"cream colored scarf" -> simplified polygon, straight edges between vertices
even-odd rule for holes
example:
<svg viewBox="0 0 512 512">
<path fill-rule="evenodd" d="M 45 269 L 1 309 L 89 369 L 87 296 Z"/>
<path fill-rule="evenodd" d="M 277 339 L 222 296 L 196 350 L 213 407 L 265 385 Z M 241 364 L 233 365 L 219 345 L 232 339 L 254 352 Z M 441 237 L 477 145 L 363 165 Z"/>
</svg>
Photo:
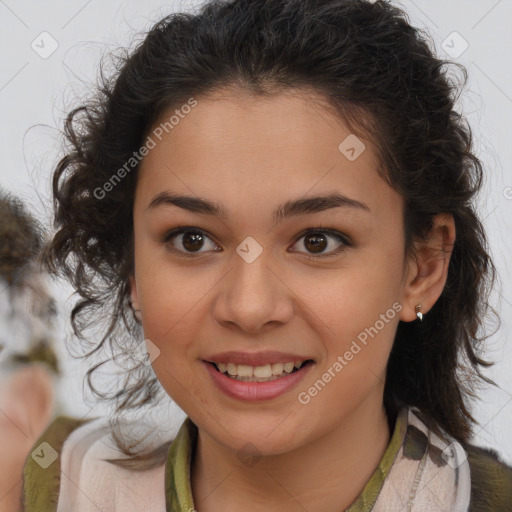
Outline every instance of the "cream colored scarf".
<svg viewBox="0 0 512 512">
<path fill-rule="evenodd" d="M 51 467 L 40 469 L 30 458 L 26 468 L 27 482 L 27 512 L 52 512 L 186 512 L 195 511 L 190 482 L 190 467 L 193 451 L 197 438 L 197 428 L 188 417 L 183 423 L 169 448 L 166 462 L 150 470 L 138 472 L 120 468 L 102 460 L 121 456 L 113 446 L 105 419 L 94 419 L 67 433 L 63 447 L 56 447 L 60 455 Z M 470 469 L 465 449 L 447 434 L 444 441 L 427 428 L 418 409 L 405 406 L 399 413 L 390 442 L 378 466 L 359 496 L 346 512 L 468 512 L 471 492 Z M 47 439 L 56 445 L 57 439 L 58 418 L 39 442 Z M 52 481 L 52 475 L 60 487 L 44 490 L 43 480 Z M 32 487 L 38 490 L 39 496 L 32 496 Z"/>
</svg>

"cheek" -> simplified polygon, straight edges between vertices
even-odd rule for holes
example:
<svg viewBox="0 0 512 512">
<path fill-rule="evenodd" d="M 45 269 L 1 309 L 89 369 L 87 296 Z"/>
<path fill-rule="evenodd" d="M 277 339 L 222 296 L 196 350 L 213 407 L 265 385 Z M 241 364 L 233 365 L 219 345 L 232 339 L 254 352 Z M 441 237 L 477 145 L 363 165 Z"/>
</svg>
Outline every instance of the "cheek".
<svg viewBox="0 0 512 512">
<path fill-rule="evenodd" d="M 156 344 L 164 343 L 167 338 L 174 335 L 174 331 L 181 329 L 186 322 L 187 317 L 196 315 L 202 304 L 208 292 L 214 285 L 214 278 L 209 271 L 192 265 L 188 267 L 181 265 L 171 264 L 170 257 L 161 249 L 149 250 L 143 247 L 136 256 L 136 273 L 138 297 L 142 313 L 144 332 L 146 337 L 153 339 Z"/>
<path fill-rule="evenodd" d="M 216 279 L 208 270 L 201 270 L 197 267 L 184 268 L 170 265 L 167 258 L 151 255 L 146 259 L 140 257 L 139 262 L 144 273 L 137 276 L 137 286 L 142 313 L 143 335 L 158 347 L 159 355 L 153 362 L 153 369 L 166 390 L 180 388 L 179 383 L 192 383 L 194 379 L 190 371 L 190 364 L 199 364 L 198 357 L 198 330 L 209 314 L 207 295 L 215 285 Z"/>
<path fill-rule="evenodd" d="M 361 332 L 377 323 L 379 330 L 387 331 L 390 323 L 398 324 L 397 305 L 393 306 L 400 297 L 402 270 L 400 259 L 389 257 L 382 251 L 378 256 L 372 255 L 363 255 L 347 260 L 347 264 L 342 267 L 327 271 L 323 270 L 309 271 L 293 277 L 294 284 L 290 285 L 299 298 L 299 303 L 304 305 L 302 310 L 326 337 L 346 341 L 355 338 Z M 382 326 L 381 315 L 386 315 L 385 326 Z"/>
<path fill-rule="evenodd" d="M 387 249 L 383 246 L 367 251 L 362 251 L 354 259 L 348 258 L 343 268 L 338 268 L 326 275 L 325 271 L 305 274 L 301 277 L 302 291 L 299 302 L 304 304 L 303 314 L 308 316 L 308 321 L 320 335 L 319 339 L 322 343 L 325 357 L 322 362 L 323 367 L 319 371 L 326 372 L 330 368 L 336 377 L 326 373 L 325 377 L 329 382 L 329 392 L 325 393 L 324 400 L 332 394 L 332 400 L 338 396 L 350 401 L 356 396 L 362 396 L 381 379 L 384 380 L 386 367 L 399 320 L 399 313 L 403 307 L 399 302 L 402 274 L 402 247 L 398 242 L 395 248 Z"/>
<path fill-rule="evenodd" d="M 321 429 L 339 422 L 341 417 L 354 410 L 369 397 L 376 397 L 375 390 L 384 386 L 386 369 L 398 322 L 401 306 L 397 301 L 391 302 L 385 296 L 373 301 L 372 309 L 364 300 L 364 296 L 359 303 L 357 295 L 345 300 L 331 303 L 332 317 L 330 334 L 322 339 L 325 349 L 325 356 L 318 369 L 318 374 L 299 391 L 303 394 L 297 397 L 303 412 L 307 412 L 309 418 Z"/>
<path fill-rule="evenodd" d="M 181 407 L 190 407 L 190 397 L 194 396 L 200 398 L 203 394 L 200 388 L 196 389 L 199 384 L 197 376 L 202 364 L 199 359 L 198 346 L 195 342 L 199 337 L 197 328 L 198 323 L 191 314 L 187 315 L 179 307 L 179 303 L 175 303 L 174 308 L 172 304 L 167 306 L 164 313 L 159 313 L 159 309 L 155 308 L 144 321 L 144 336 L 152 341 L 159 348 L 158 356 L 152 362 L 153 369 L 158 380 L 169 396 Z"/>
<path fill-rule="evenodd" d="M 160 368 L 174 372 L 183 369 L 197 358 L 198 345 L 194 342 L 199 338 L 198 333 L 199 322 L 198 315 L 204 318 L 207 314 L 202 303 L 193 297 L 168 291 L 163 294 L 154 289 L 151 293 L 151 300 L 146 301 L 143 317 L 143 325 L 144 337 L 156 345 L 159 351 L 159 357 L 152 363 L 155 369 Z"/>
</svg>

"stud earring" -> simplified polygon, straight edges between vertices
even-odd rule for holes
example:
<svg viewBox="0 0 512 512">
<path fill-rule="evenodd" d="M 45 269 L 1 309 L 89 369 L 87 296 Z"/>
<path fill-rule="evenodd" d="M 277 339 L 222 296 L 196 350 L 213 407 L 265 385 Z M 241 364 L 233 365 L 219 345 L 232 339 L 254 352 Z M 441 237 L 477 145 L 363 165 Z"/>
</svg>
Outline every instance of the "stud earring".
<svg viewBox="0 0 512 512">
<path fill-rule="evenodd" d="M 423 314 L 421 313 L 421 309 L 422 307 L 420 303 L 419 305 L 417 305 L 415 309 L 416 309 L 416 315 L 420 322 L 421 322 L 423 318 Z"/>
</svg>

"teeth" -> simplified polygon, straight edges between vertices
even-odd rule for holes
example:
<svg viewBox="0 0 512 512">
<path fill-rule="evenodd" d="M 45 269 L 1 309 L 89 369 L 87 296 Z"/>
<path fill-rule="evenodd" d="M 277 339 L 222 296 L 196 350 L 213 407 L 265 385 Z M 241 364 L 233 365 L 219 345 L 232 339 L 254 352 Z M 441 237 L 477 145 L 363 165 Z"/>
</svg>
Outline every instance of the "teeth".
<svg viewBox="0 0 512 512">
<path fill-rule="evenodd" d="M 294 367 L 294 363 L 292 362 L 288 362 L 284 364 L 284 372 L 289 373 L 291 373 Z"/>
<path fill-rule="evenodd" d="M 237 380 L 242 380 L 252 382 L 263 382 L 271 380 L 274 380 L 292 372 L 294 368 L 299 369 L 303 365 L 304 361 L 296 361 L 294 362 L 278 363 L 262 365 L 263 366 L 238 365 L 231 363 L 215 363 L 218 369 L 222 373 L 226 373 L 233 378 Z"/>
<path fill-rule="evenodd" d="M 254 367 L 253 374 L 256 377 L 263 378 L 267 378 L 272 376 L 272 369 L 270 364 L 266 364 L 268 365 Z"/>
<path fill-rule="evenodd" d="M 254 368 L 252 366 L 246 365 L 238 365 L 238 369 L 237 373 L 239 377 L 249 377 L 253 376 L 253 372 Z"/>
<path fill-rule="evenodd" d="M 284 366 L 283 363 L 281 363 L 271 364 L 272 374 L 278 376 L 282 374 Z"/>
</svg>

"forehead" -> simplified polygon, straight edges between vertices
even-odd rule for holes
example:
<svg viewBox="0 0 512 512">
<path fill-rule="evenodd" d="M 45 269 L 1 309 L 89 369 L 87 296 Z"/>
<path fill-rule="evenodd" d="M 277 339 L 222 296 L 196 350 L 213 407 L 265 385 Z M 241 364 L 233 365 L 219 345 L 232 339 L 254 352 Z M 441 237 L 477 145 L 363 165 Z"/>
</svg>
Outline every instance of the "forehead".
<svg viewBox="0 0 512 512">
<path fill-rule="evenodd" d="M 336 114 L 323 97 L 310 91 L 289 91 L 263 96 L 240 90 L 226 90 L 195 99 L 198 103 L 192 108 L 181 111 L 179 105 L 163 112 L 150 133 L 156 144 L 141 162 L 137 196 L 147 204 L 155 194 L 166 190 L 208 197 L 231 204 L 235 208 L 244 208 L 248 200 L 258 204 L 281 201 L 284 195 L 293 197 L 338 191 L 358 199 L 364 194 L 363 202 L 373 202 L 378 209 L 386 199 L 396 201 L 397 195 L 378 174 L 379 160 L 376 149 L 371 140 L 356 135 L 340 116 Z M 174 115 L 172 127 L 168 121 Z"/>
<path fill-rule="evenodd" d="M 198 159 L 205 156 L 226 158 L 228 153 L 234 157 L 255 154 L 258 160 L 263 160 L 269 151 L 281 160 L 288 159 L 292 162 L 314 152 L 316 163 L 323 155 L 328 158 L 338 154 L 339 143 L 352 133 L 350 129 L 323 96 L 308 89 L 289 90 L 267 95 L 257 95 L 242 89 L 230 88 L 211 93 L 196 99 L 197 104 L 179 117 L 173 114 L 181 111 L 180 104 L 163 112 L 152 129 L 161 132 L 158 143 L 163 136 L 177 158 Z M 246 159 L 244 168 L 251 164 Z M 323 148 L 327 153 L 317 151 Z M 150 155 L 145 161 L 152 160 Z M 168 122 L 172 118 L 172 127 Z M 200 149 L 199 153 L 192 149 Z"/>
</svg>

